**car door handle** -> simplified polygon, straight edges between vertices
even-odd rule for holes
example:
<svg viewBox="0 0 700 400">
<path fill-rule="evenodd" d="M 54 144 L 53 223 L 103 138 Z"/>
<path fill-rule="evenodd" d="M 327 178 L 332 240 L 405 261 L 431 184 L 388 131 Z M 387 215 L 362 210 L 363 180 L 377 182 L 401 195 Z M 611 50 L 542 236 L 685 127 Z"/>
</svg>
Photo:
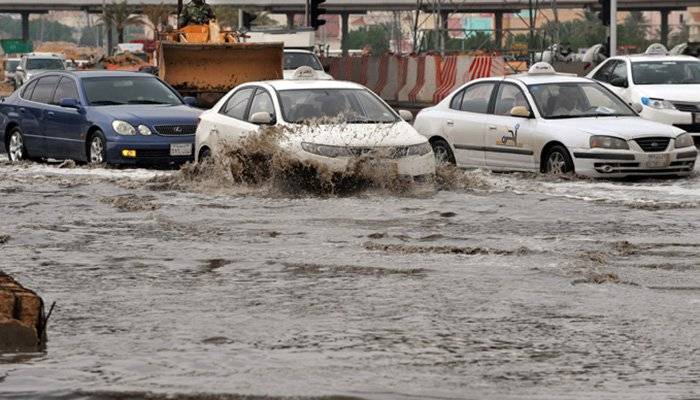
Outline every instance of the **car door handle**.
<svg viewBox="0 0 700 400">
<path fill-rule="evenodd" d="M 446 123 L 449 126 L 453 126 L 454 124 L 455 123 L 451 120 L 447 120 Z"/>
<path fill-rule="evenodd" d="M 22 114 L 23 113 L 26 111 L 26 108 L 22 107 L 20 107 L 19 110 Z"/>
<path fill-rule="evenodd" d="M 48 116 L 52 116 L 51 117 L 55 116 L 55 112 L 51 111 L 49 111 L 47 112 Z"/>
<path fill-rule="evenodd" d="M 489 125 L 488 128 L 488 129 L 493 131 L 496 130 L 497 130 L 497 126 L 493 125 Z"/>
</svg>

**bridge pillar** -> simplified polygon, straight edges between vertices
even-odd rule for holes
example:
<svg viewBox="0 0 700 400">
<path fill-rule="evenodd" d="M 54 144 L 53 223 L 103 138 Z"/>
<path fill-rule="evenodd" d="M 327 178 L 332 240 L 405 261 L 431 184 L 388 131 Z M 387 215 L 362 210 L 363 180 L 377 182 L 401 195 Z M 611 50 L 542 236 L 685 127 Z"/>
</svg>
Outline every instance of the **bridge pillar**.
<svg viewBox="0 0 700 400">
<path fill-rule="evenodd" d="M 21 14 L 21 24 L 22 40 L 27 41 L 30 39 L 29 22 L 29 17 L 30 13 L 27 11 L 22 11 Z"/>
<path fill-rule="evenodd" d="M 349 12 L 340 12 L 341 22 L 341 49 L 343 57 L 349 55 L 349 45 L 348 41 L 349 31 Z"/>
<path fill-rule="evenodd" d="M 288 12 L 287 14 L 286 12 L 286 21 L 287 27 L 288 29 L 292 29 L 294 27 L 294 23 L 295 17 L 296 14 L 292 12 Z"/>
<path fill-rule="evenodd" d="M 440 41 L 439 47 L 441 54 L 445 55 L 444 54 L 447 43 L 449 39 L 449 30 L 448 32 L 449 24 L 449 17 L 450 13 L 447 11 L 441 11 L 439 16 L 440 20 L 440 24 L 441 34 L 439 39 Z"/>
<path fill-rule="evenodd" d="M 668 23 L 668 19 L 670 10 L 666 9 L 660 9 L 661 19 L 661 25 L 660 30 L 661 42 L 664 46 L 668 46 L 669 27 Z"/>
<path fill-rule="evenodd" d="M 501 49 L 503 45 L 503 11 L 496 11 L 494 14 L 494 37 L 495 45 L 496 49 Z"/>
</svg>

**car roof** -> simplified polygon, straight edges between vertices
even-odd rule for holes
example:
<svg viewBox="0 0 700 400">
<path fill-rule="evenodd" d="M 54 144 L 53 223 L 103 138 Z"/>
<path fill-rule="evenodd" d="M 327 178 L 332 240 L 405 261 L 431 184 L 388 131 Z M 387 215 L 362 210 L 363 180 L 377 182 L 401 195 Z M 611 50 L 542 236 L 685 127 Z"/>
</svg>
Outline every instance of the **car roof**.
<svg viewBox="0 0 700 400">
<path fill-rule="evenodd" d="M 297 53 L 314 54 L 312 51 L 301 49 L 285 48 L 283 51 L 283 53 Z"/>
<path fill-rule="evenodd" d="M 573 75 L 557 73 L 553 74 L 533 74 L 523 73 L 525 74 L 510 75 L 503 78 L 505 80 L 518 80 L 526 85 L 552 83 L 588 83 L 592 81 L 587 78 Z"/>
<path fill-rule="evenodd" d="M 56 58 L 63 59 L 64 57 L 60 55 L 55 53 L 41 52 L 37 52 L 33 53 L 28 53 L 23 55 L 24 58 Z"/>
<path fill-rule="evenodd" d="M 68 70 L 62 70 L 58 71 L 52 71 L 52 72 L 64 74 L 68 75 L 72 75 L 79 79 L 84 78 L 107 77 L 142 77 L 146 76 L 155 77 L 154 75 L 148 73 L 142 72 L 118 71 L 96 70 L 76 70 L 72 71 Z"/>
<path fill-rule="evenodd" d="M 364 86 L 353 82 L 334 80 L 306 80 L 301 79 L 297 80 L 278 80 L 258 82 L 259 83 L 264 83 L 276 90 L 310 89 L 364 89 Z"/>
<path fill-rule="evenodd" d="M 626 60 L 630 60 L 631 62 L 652 61 L 689 61 L 700 62 L 700 60 L 694 57 L 685 55 L 655 55 L 638 54 L 634 55 L 629 55 L 612 57 L 609 59 Z"/>
</svg>

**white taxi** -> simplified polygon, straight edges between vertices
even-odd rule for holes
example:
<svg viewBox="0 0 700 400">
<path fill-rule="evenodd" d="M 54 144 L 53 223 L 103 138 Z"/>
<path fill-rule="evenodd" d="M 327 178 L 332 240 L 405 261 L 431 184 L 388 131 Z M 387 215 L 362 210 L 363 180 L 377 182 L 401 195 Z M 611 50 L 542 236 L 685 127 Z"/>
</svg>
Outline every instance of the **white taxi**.
<svg viewBox="0 0 700 400">
<path fill-rule="evenodd" d="M 417 115 L 414 127 L 429 139 L 439 162 L 450 162 L 462 167 L 485 167 L 496 170 L 540 171 L 554 174 L 571 173 L 593 177 L 621 177 L 639 175 L 687 175 L 692 172 L 697 155 L 691 136 L 678 128 L 640 118 L 633 108 L 602 85 L 590 79 L 556 73 L 548 63 L 537 63 L 525 74 L 474 80 L 462 86 L 434 107 L 424 109 Z"/>
<path fill-rule="evenodd" d="M 343 81 L 308 79 L 315 76 L 313 70 L 303 67 L 298 70 L 296 79 L 254 82 L 240 85 L 225 96 L 211 109 L 202 113 L 196 132 L 195 153 L 197 161 L 216 152 L 223 142 L 235 143 L 251 134 L 259 134 L 264 127 L 278 126 L 280 147 L 299 160 L 320 163 L 333 172 L 345 172 L 352 162 L 367 157 L 395 167 L 399 175 L 412 178 L 416 181 L 430 181 L 435 173 L 435 159 L 427 139 L 416 132 L 408 122 L 412 119 L 411 113 L 406 111 L 395 112 L 380 98 L 362 85 Z"/>
<path fill-rule="evenodd" d="M 587 76 L 602 83 L 629 103 L 640 103 L 643 107 L 640 114 L 643 118 L 676 126 L 690 133 L 694 137 L 696 145 L 700 146 L 700 60 L 694 57 L 681 55 L 670 56 L 662 45 L 657 44 L 649 47 L 645 53 L 640 55 L 620 56 L 609 58 Z"/>
</svg>

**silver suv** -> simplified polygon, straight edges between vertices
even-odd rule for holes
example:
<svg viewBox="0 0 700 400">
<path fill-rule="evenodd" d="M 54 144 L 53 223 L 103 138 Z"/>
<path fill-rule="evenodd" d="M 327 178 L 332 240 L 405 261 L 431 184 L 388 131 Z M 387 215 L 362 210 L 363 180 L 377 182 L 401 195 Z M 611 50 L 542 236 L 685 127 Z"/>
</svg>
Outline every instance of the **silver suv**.
<svg viewBox="0 0 700 400">
<path fill-rule="evenodd" d="M 22 56 L 20 63 L 15 72 L 14 83 L 15 88 L 19 87 L 34 76 L 35 76 L 46 71 L 65 70 L 65 61 L 63 57 L 59 55 L 51 53 L 29 53 Z"/>
</svg>

